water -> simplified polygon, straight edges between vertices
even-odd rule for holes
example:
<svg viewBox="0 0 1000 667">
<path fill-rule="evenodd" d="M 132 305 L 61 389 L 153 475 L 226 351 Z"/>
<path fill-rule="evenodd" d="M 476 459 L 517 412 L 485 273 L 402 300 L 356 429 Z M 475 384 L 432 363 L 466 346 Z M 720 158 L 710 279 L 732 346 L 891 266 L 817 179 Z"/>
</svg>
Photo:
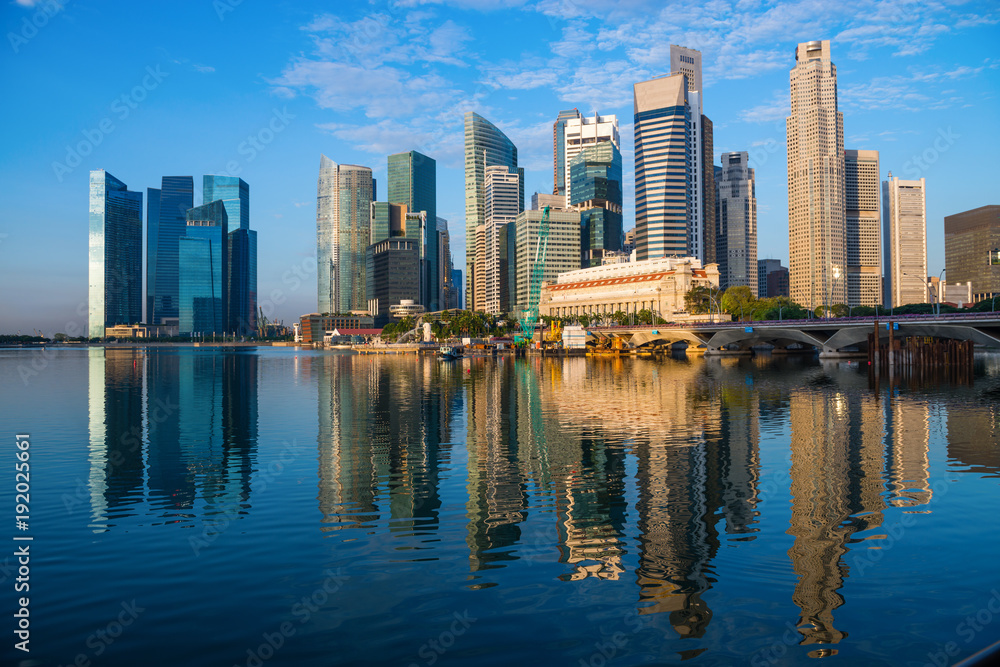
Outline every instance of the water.
<svg viewBox="0 0 1000 667">
<path fill-rule="evenodd" d="M 1000 536 L 995 506 L 1000 498 L 1000 356 L 979 356 L 974 384 L 870 384 L 865 367 L 804 359 L 642 360 L 476 359 L 448 362 L 410 356 L 369 356 L 287 350 L 147 349 L 0 350 L 0 423 L 8 464 L 14 461 L 14 433 L 30 433 L 31 470 L 30 529 L 21 533 L 9 508 L 7 536 L 30 535 L 30 655 L 13 649 L 13 547 L 3 551 L 4 664 L 185 665 L 646 665 L 688 661 L 702 665 L 793 665 L 824 656 L 831 664 L 918 665 L 955 662 L 1000 638 Z M 13 472 L 0 487 L 3 507 L 14 508 Z"/>
</svg>

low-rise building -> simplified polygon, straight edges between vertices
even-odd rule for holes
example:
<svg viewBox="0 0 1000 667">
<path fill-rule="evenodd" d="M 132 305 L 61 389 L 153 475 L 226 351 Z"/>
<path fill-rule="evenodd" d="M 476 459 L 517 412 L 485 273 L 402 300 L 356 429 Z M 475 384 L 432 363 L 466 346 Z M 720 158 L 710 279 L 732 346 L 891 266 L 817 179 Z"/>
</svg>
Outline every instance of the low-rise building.
<svg viewBox="0 0 1000 667">
<path fill-rule="evenodd" d="M 314 313 L 301 316 L 299 326 L 302 343 L 322 342 L 326 332 L 336 329 L 368 329 L 375 328 L 374 318 L 367 314 L 348 314 L 334 315 Z"/>
<path fill-rule="evenodd" d="M 609 315 L 619 311 L 626 313 L 637 313 L 642 310 L 650 310 L 655 315 L 669 321 L 686 312 L 684 297 L 693 287 L 700 286 L 719 288 L 719 265 L 712 263 L 703 268 L 700 261 L 693 257 L 678 258 L 668 257 L 629 263 L 599 266 L 560 274 L 556 282 L 543 284 L 540 302 L 540 314 L 555 317 Z"/>
</svg>

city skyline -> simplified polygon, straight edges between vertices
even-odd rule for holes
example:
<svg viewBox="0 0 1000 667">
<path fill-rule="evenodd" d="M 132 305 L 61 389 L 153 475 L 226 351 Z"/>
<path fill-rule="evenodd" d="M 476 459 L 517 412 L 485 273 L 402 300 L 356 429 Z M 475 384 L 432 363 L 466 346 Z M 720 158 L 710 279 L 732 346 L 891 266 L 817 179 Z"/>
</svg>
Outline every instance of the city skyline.
<svg viewBox="0 0 1000 667">
<path fill-rule="evenodd" d="M 988 50 L 997 35 L 998 16 L 987 2 L 946 9 L 844 4 L 832 9 L 780 2 L 764 11 L 732 8 L 721 23 L 694 7 L 687 15 L 651 14 L 637 6 L 606 13 L 578 2 L 571 13 L 553 6 L 480 11 L 453 6 L 348 8 L 338 16 L 321 14 L 321 6 L 282 15 L 276 22 L 264 10 L 244 4 L 175 11 L 143 9 L 144 34 L 123 30 L 138 10 L 114 13 L 81 2 L 65 5 L 33 32 L 21 27 L 45 7 L 27 1 L 9 5 L 3 19 L 9 48 L 4 56 L 11 85 L 28 92 L 22 105 L 4 112 L 11 127 L 19 128 L 5 148 L 4 224 L 0 226 L 0 274 L 7 289 L 0 305 L 5 330 L 61 332 L 70 321 L 85 327 L 87 295 L 82 206 L 89 171 L 106 167 L 140 193 L 171 173 L 227 173 L 255 183 L 254 227 L 271 240 L 259 250 L 259 300 L 271 317 L 289 322 L 315 308 L 315 164 L 317 151 L 340 163 L 371 165 L 377 180 L 385 179 L 387 155 L 416 149 L 439 162 L 437 213 L 451 221 L 453 264 L 461 268 L 465 246 L 461 115 L 473 109 L 495 124 L 518 148 L 519 165 L 525 168 L 524 194 L 552 192 L 552 122 L 563 108 L 627 119 L 632 84 L 670 73 L 669 43 L 701 50 L 707 114 L 714 121 L 714 162 L 723 151 L 748 151 L 757 176 L 760 258 L 788 259 L 783 117 L 789 113 L 787 76 L 796 42 L 830 39 L 848 147 L 879 150 L 881 175 L 927 179 L 928 273 L 935 275 L 944 267 L 943 217 L 990 204 L 986 151 L 997 142 L 997 64 Z M 634 225 L 634 161 L 631 123 L 622 123 L 625 230 Z M 136 63 L 98 75 L 72 52 L 85 49 L 93 55 Z M 235 63 L 224 57 L 247 40 L 274 33 L 270 43 Z M 169 35 L 188 30 L 197 46 L 177 47 Z M 526 41 L 520 35 L 540 33 L 550 39 Z M 392 34 L 402 27 L 418 40 Z M 122 40 L 93 39 L 121 32 Z M 73 96 L 72 109 L 56 100 Z"/>
</svg>

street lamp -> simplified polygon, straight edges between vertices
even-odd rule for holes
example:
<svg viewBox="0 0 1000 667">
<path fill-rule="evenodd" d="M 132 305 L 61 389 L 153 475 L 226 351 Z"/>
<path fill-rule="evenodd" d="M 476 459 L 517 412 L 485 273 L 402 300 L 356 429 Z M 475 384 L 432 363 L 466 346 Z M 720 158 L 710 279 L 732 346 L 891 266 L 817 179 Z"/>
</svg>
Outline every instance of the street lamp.
<svg viewBox="0 0 1000 667">
<path fill-rule="evenodd" d="M 936 312 L 937 316 L 940 316 L 940 307 L 944 290 L 943 276 L 946 272 L 946 268 L 939 273 L 939 278 L 937 286 L 937 291 L 935 296 L 936 306 Z"/>
</svg>

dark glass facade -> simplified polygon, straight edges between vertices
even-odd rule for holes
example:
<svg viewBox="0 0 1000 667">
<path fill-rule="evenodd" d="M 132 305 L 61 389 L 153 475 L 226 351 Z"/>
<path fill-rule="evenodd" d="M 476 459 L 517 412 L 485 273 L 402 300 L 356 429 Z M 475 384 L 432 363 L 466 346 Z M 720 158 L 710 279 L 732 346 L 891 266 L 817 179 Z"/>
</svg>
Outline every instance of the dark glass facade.
<svg viewBox="0 0 1000 667">
<path fill-rule="evenodd" d="M 257 231 L 240 228 L 229 233 L 229 254 L 227 331 L 239 336 L 253 335 L 257 328 L 257 312 L 258 308 L 257 285 Z"/>
<path fill-rule="evenodd" d="M 227 332 L 226 315 L 226 305 L 229 301 L 226 277 L 228 261 L 227 243 L 228 233 L 228 216 L 222 201 L 215 201 L 189 210 L 186 215 L 186 233 L 179 241 L 179 327 L 180 333 L 221 334 Z"/>
<path fill-rule="evenodd" d="M 623 246 L 622 185 L 622 158 L 619 150 L 612 142 L 608 141 L 584 149 L 574 159 L 570 166 L 572 205 L 578 207 L 581 212 L 581 267 L 600 265 L 605 251 L 620 252 Z"/>
<path fill-rule="evenodd" d="M 399 304 L 402 299 L 419 300 L 419 241 L 403 238 L 395 238 L 381 241 L 366 248 L 366 289 L 368 305 L 376 327 L 382 327 L 390 321 L 389 306 Z"/>
<path fill-rule="evenodd" d="M 388 156 L 388 201 L 392 204 L 406 204 L 410 213 L 426 212 L 427 216 L 420 248 L 421 259 L 426 263 L 426 270 L 422 272 L 422 283 L 423 305 L 430 311 L 440 310 L 439 306 L 441 286 L 438 279 L 439 264 L 436 219 L 436 160 L 415 151 L 410 151 Z M 373 238 L 372 244 L 378 240 Z"/>
<path fill-rule="evenodd" d="M 151 324 L 162 324 L 179 317 L 179 239 L 186 234 L 186 214 L 193 206 L 193 178 L 189 176 L 162 177 L 160 190 L 148 188 L 148 196 L 151 203 L 147 210 L 147 279 L 146 294 L 147 304 L 146 321 Z"/>
<path fill-rule="evenodd" d="M 219 200 L 223 201 L 225 206 L 231 228 L 249 229 L 249 185 L 242 179 L 234 176 L 204 175 L 203 180 L 203 204 Z"/>
<path fill-rule="evenodd" d="M 105 328 L 121 324 L 134 324 L 142 321 L 142 193 L 129 191 L 125 184 L 102 169 L 90 173 L 89 203 L 88 333 L 90 337 L 105 337 Z"/>
</svg>

